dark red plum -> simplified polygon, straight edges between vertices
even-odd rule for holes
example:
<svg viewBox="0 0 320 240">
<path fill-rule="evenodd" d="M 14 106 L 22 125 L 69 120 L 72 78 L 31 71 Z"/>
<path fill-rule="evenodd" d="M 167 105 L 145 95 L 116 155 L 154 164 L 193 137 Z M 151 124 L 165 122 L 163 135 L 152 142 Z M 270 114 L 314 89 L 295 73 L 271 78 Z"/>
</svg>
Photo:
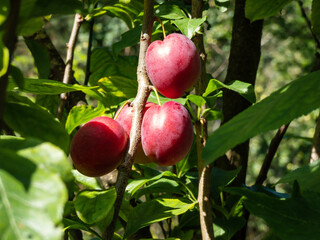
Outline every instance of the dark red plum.
<svg viewBox="0 0 320 240">
<path fill-rule="evenodd" d="M 70 152 L 72 160 L 76 169 L 83 174 L 87 176 L 94 177 L 101 176 L 110 172 L 119 166 L 122 160 L 124 152 L 125 152 L 128 140 L 128 135 L 119 123 L 111 118 L 107 117 L 98 117 L 91 120 L 78 130 L 71 143 Z"/>
</svg>

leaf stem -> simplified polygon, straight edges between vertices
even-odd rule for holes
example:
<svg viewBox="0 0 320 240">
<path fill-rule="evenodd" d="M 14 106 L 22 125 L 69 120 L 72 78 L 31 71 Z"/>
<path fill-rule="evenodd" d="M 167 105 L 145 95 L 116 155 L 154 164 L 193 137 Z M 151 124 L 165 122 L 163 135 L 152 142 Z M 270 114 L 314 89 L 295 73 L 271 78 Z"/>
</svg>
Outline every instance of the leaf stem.
<svg viewBox="0 0 320 240">
<path fill-rule="evenodd" d="M 123 109 L 127 104 L 130 104 L 130 102 L 128 99 L 120 108 L 117 112 L 114 118 L 115 121 Z"/>
<path fill-rule="evenodd" d="M 159 106 L 161 106 L 161 103 L 159 95 L 157 90 L 154 86 L 150 86 L 150 89 L 155 92 L 155 93 Z"/>
<path fill-rule="evenodd" d="M 156 17 L 156 20 L 160 23 L 162 28 L 164 40 L 166 38 L 166 34 L 163 22 L 162 21 L 159 17 Z"/>
</svg>

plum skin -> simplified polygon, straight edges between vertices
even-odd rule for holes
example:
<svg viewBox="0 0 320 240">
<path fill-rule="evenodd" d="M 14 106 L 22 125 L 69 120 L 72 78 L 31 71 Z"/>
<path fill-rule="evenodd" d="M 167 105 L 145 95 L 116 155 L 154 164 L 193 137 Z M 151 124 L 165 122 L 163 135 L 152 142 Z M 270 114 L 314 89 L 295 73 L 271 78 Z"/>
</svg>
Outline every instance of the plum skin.
<svg viewBox="0 0 320 240">
<path fill-rule="evenodd" d="M 193 140 L 193 128 L 192 121 L 188 112 L 181 104 L 170 100 L 161 106 L 158 105 L 150 107 L 145 114 L 142 122 L 141 137 L 142 146 L 146 156 L 161 166 L 168 166 L 176 164 L 185 157 L 191 148 Z"/>
<path fill-rule="evenodd" d="M 120 124 L 124 129 L 128 135 L 129 137 L 130 135 L 131 127 L 132 123 L 133 113 L 133 107 L 132 107 L 127 104 L 121 111 L 118 116 L 116 120 L 116 121 L 120 123 Z M 136 162 L 134 163 L 145 164 L 151 162 L 151 160 L 143 153 L 141 142 L 140 142 L 137 149 L 134 161 Z M 146 111 L 152 106 L 156 105 L 156 104 L 151 102 L 147 102 L 144 108 L 143 114 L 142 117 L 143 117 Z"/>
<path fill-rule="evenodd" d="M 87 176 L 94 177 L 101 176 L 112 171 L 120 165 L 128 142 L 128 136 L 127 134 L 120 124 L 111 118 L 107 117 L 96 117 L 80 128 L 73 138 L 70 147 L 70 154 L 75 167 L 79 172 Z"/>
<path fill-rule="evenodd" d="M 163 41 L 158 40 L 151 43 L 147 50 L 146 57 L 146 65 L 147 73 L 152 83 L 160 93 L 169 98 L 178 98 L 182 96 L 186 90 L 190 89 L 199 78 L 201 69 L 200 62 L 200 57 L 197 51 L 197 49 L 193 42 L 185 36 L 177 33 L 169 34 Z"/>
</svg>

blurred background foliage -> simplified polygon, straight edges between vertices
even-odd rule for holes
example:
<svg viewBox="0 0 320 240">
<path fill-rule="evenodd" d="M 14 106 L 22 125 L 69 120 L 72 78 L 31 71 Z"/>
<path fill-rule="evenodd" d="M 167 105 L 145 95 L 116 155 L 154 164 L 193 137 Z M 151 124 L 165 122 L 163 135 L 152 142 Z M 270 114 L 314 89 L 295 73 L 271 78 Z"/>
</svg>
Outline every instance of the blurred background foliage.
<svg viewBox="0 0 320 240">
<path fill-rule="evenodd" d="M 315 44 L 305 19 L 302 17 L 301 10 L 296 1 L 291 1 L 278 15 L 266 19 L 264 24 L 260 62 L 255 89 L 257 101 L 261 100 L 277 89 L 293 80 L 310 72 L 314 63 Z M 220 1 L 220 3 L 212 0 L 208 1 L 209 7 L 204 13 L 207 17 L 204 31 L 206 52 L 208 56 L 207 71 L 214 78 L 223 81 L 227 71 L 231 39 L 233 10 L 234 1 Z M 318 110 L 306 116 L 300 117 L 292 122 L 285 136 L 273 161 L 268 175 L 267 184 L 273 184 L 286 173 L 308 163 L 316 118 L 318 114 Z M 93 48 L 106 47 L 111 50 L 113 45 L 121 39 L 121 34 L 129 29 L 122 20 L 104 15 L 94 20 Z M 276 131 L 254 137 L 250 143 L 250 154 L 248 168 L 247 185 L 252 185 L 257 175 L 271 140 Z M 65 58 L 66 50 L 66 43 L 70 35 L 74 16 L 63 16 L 52 16 L 51 20 L 46 24 L 46 29 L 51 39 L 63 58 Z M 89 22 L 85 22 L 81 29 L 75 51 L 74 64 L 75 77 L 79 83 L 83 84 L 85 77 L 85 69 L 87 57 Z M 25 77 L 37 77 L 37 71 L 34 67 L 32 56 L 21 37 L 18 43 L 13 63 L 23 71 Z M 249 239 L 262 239 L 261 233 L 266 231 L 266 226 L 261 219 L 251 216 L 248 231 Z M 136 55 L 139 45 L 123 49 L 120 54 L 125 55 Z M 310 18 L 311 0 L 306 0 L 303 7 Z"/>
</svg>

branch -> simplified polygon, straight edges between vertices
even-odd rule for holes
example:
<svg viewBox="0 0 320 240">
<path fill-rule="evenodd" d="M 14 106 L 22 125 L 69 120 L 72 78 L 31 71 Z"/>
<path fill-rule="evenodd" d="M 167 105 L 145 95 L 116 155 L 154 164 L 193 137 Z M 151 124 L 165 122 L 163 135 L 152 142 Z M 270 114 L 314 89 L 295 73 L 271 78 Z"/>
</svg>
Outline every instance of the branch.
<svg viewBox="0 0 320 240">
<path fill-rule="evenodd" d="M 77 13 L 75 16 L 74 22 L 70 38 L 68 43 L 67 44 L 67 49 L 66 65 L 62 82 L 65 84 L 68 84 L 73 74 L 72 69 L 74 53 L 75 46 L 80 27 L 83 21 L 83 19 L 81 15 Z M 57 112 L 57 117 L 60 121 L 61 120 L 66 102 L 67 100 L 67 93 L 62 93 L 60 96 L 60 101 Z"/>
<path fill-rule="evenodd" d="M 320 156 L 320 113 L 317 119 L 315 131 L 313 138 L 313 141 L 311 153 L 309 160 L 310 163 L 319 160 Z M 319 70 L 320 70 L 320 55 L 317 51 L 316 55 L 316 59 L 315 63 L 311 72 L 313 72 Z"/>
<path fill-rule="evenodd" d="M 319 49 L 320 49 L 320 41 L 314 32 L 312 28 L 312 26 L 311 22 L 306 13 L 303 7 L 303 2 L 300 0 L 298 2 L 302 15 L 304 18 L 312 35 L 314 39 L 316 44 L 316 48 Z"/>
<path fill-rule="evenodd" d="M 282 126 L 281 126 L 274 137 L 271 142 L 268 150 L 264 160 L 258 176 L 255 183 L 257 185 L 262 185 L 265 180 L 266 180 L 268 171 L 269 171 L 271 164 L 272 161 L 278 148 L 281 141 L 290 123 L 287 124 Z"/>
<path fill-rule="evenodd" d="M 0 77 L 0 134 L 2 131 L 4 122 L 3 121 L 4 109 L 5 105 L 6 93 L 7 86 L 8 84 L 9 68 L 12 58 L 16 43 L 17 38 L 16 35 L 16 31 L 18 23 L 19 13 L 21 2 L 21 0 L 11 0 L 10 11 L 8 16 L 2 27 L 3 27 L 4 31 L 3 39 L 2 40 L 5 46 L 8 48 L 9 52 L 9 62 L 8 67 L 5 74 L 4 75 Z"/>
<path fill-rule="evenodd" d="M 196 135 L 197 152 L 198 164 L 199 186 L 198 197 L 200 217 L 200 222 L 202 237 L 203 240 L 214 239 L 213 223 L 212 218 L 212 209 L 210 197 L 210 181 L 211 165 L 206 165 L 202 157 L 202 152 L 207 140 L 207 125 L 205 119 L 201 119 L 195 123 Z M 201 96 L 205 91 L 207 85 L 206 76 L 206 54 L 204 46 L 203 35 L 201 34 L 196 34 L 193 40 L 197 48 L 200 55 L 201 63 L 201 73 L 199 81 L 196 83 L 195 90 L 196 94 Z M 192 0 L 192 18 L 202 18 L 203 6 L 203 0 Z"/>
<path fill-rule="evenodd" d="M 318 160 L 320 157 L 320 119 L 319 121 L 320 116 L 320 114 L 317 119 L 316 124 L 315 132 L 313 137 L 313 141 L 312 148 L 309 160 L 310 164 L 311 163 Z M 302 15 L 304 18 L 314 39 L 316 45 L 316 49 L 320 49 L 320 41 L 316 34 L 313 31 L 311 22 L 306 13 L 303 7 L 303 3 L 302 1 L 298 1 Z M 316 60 L 312 70 L 310 71 L 312 72 L 316 71 L 320 69 L 320 55 L 317 51 L 316 54 Z"/>
<path fill-rule="evenodd" d="M 149 95 L 150 94 L 149 81 L 146 71 L 145 57 L 147 49 L 150 43 L 154 18 L 153 14 L 154 0 L 144 0 L 144 13 L 141 37 L 140 41 L 140 45 L 139 60 L 137 72 L 138 90 L 137 95 L 133 103 L 133 115 L 132 126 L 130 134 L 130 140 L 127 153 L 126 154 L 123 163 L 119 166 L 118 171 L 118 177 L 116 185 L 117 197 L 116 201 L 114 205 L 114 214 L 112 222 L 107 229 L 103 232 L 103 239 L 112 240 L 121 205 L 124 194 L 128 181 L 135 154 L 139 143 L 141 139 L 141 127 L 143 110 Z"/>
<path fill-rule="evenodd" d="M 91 56 L 91 51 L 93 39 L 93 34 L 94 18 L 92 18 L 89 22 L 89 37 L 88 41 L 87 58 L 86 69 L 84 85 L 88 85 L 89 80 L 91 72 L 90 73 Z"/>
</svg>

